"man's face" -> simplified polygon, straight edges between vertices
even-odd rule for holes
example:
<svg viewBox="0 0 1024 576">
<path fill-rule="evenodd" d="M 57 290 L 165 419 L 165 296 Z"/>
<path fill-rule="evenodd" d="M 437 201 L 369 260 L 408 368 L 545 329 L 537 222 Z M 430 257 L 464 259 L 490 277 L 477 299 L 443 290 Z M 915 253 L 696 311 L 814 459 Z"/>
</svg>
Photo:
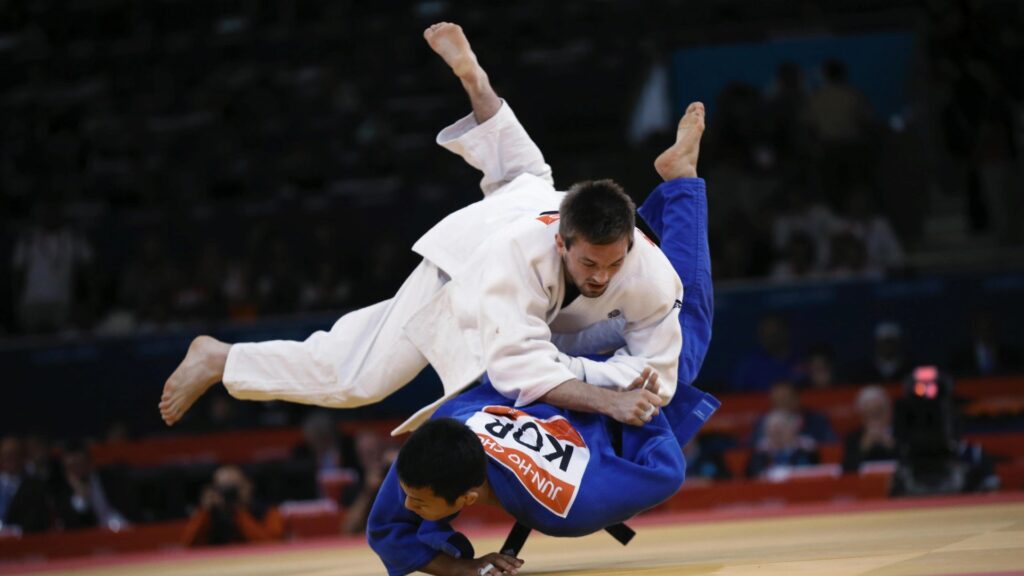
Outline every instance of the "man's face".
<svg viewBox="0 0 1024 576">
<path fill-rule="evenodd" d="M 411 487 L 400 481 L 400 485 L 406 495 L 404 506 L 425 520 L 436 521 L 452 515 L 458 512 L 465 506 L 474 503 L 477 497 L 475 491 L 471 490 L 451 503 L 441 497 L 436 495 L 432 489 L 428 487 L 417 488 Z"/>
<path fill-rule="evenodd" d="M 570 247 L 566 247 L 564 240 L 559 233 L 556 237 L 556 244 L 565 266 L 566 274 L 584 297 L 593 298 L 601 296 L 606 290 L 611 280 L 621 269 L 630 247 L 630 237 L 624 237 L 610 244 L 592 244 L 581 238 L 575 238 Z"/>
<path fill-rule="evenodd" d="M 771 404 L 774 409 L 796 414 L 799 413 L 800 403 L 799 394 L 791 382 L 778 382 L 772 386 L 770 393 Z"/>
</svg>

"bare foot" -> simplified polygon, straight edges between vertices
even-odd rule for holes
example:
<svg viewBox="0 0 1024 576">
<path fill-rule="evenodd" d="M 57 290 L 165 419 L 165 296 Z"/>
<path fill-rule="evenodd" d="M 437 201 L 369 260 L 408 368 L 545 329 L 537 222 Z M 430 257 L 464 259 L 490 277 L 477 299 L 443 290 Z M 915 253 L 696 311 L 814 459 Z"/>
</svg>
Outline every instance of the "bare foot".
<svg viewBox="0 0 1024 576">
<path fill-rule="evenodd" d="M 481 72 L 476 56 L 472 50 L 469 42 L 460 26 L 456 24 L 446 22 L 442 22 L 433 25 L 424 31 L 424 37 L 432 49 L 443 58 L 457 76 L 464 81 L 472 80 L 473 76 Z"/>
<path fill-rule="evenodd" d="M 162 419 L 169 426 L 175 424 L 198 399 L 211 387 L 222 379 L 230 345 L 208 336 L 199 336 L 192 341 L 185 357 L 165 383 L 159 407 Z"/>
<path fill-rule="evenodd" d="M 697 176 L 696 170 L 699 152 L 700 140 L 705 127 L 705 114 L 704 105 L 698 101 L 689 105 L 683 117 L 678 124 L 676 142 L 656 159 L 654 165 L 659 175 L 666 181 L 679 178 L 693 178 Z"/>
</svg>

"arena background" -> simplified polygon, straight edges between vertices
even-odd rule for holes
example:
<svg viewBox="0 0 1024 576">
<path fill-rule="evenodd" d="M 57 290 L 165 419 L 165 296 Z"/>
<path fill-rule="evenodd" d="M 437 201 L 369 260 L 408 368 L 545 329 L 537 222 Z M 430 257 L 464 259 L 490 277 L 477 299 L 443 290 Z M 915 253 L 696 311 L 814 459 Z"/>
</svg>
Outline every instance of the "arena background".
<svg viewBox="0 0 1024 576">
<path fill-rule="evenodd" d="M 138 552 L 181 555 L 185 530 L 218 466 L 236 463 L 254 486 L 259 505 L 281 511 L 280 539 L 368 550 L 359 540 L 361 499 L 372 498 L 373 474 L 395 451 L 387 429 L 439 394 L 440 384 L 429 370 L 392 399 L 360 410 L 325 412 L 297 405 L 236 402 L 220 390 L 205 396 L 179 425 L 168 430 L 156 411 L 161 388 L 194 336 L 206 332 L 231 342 L 306 336 L 348 311 L 389 297 L 416 263 L 411 243 L 444 215 L 479 198 L 478 174 L 433 143 L 436 132 L 470 110 L 457 80 L 422 40 L 422 29 L 440 19 L 461 23 L 494 84 L 543 150 L 561 189 L 580 179 L 615 178 L 639 201 L 658 183 L 652 160 L 672 139 L 675 120 L 690 100 L 706 102 L 709 118 L 698 170 L 708 183 L 716 310 L 713 343 L 696 385 L 721 397 L 723 405 L 692 454 L 687 488 L 643 520 L 660 526 L 682 511 L 772 518 L 780 509 L 842 515 L 909 501 L 890 498 L 895 463 L 851 467 L 846 439 L 862 425 L 857 395 L 875 383 L 894 400 L 916 366 L 931 365 L 953 378 L 959 455 L 978 480 L 952 491 L 984 494 L 920 501 L 950 514 L 992 502 L 1018 506 L 1024 483 L 1024 201 L 1024 4 L 1008 0 L 769 1 L 711 0 L 633 2 L 589 1 L 490 3 L 447 0 L 413 2 L 10 0 L 0 3 L 0 345 L 3 478 L 35 478 L 41 488 L 26 525 L 0 517 L 0 571 L 104 568 Z M 756 466 L 762 417 L 785 401 L 800 398 L 808 459 L 767 472 Z M 653 564 L 686 573 L 714 573 L 717 567 L 669 548 Z M 1023 538 L 1004 547 L 1010 561 L 994 566 L 968 556 L 961 573 L 1024 567 Z M 285 559 L 264 573 L 347 573 L 341 558 L 310 569 Z M 468 517 L 470 531 L 499 535 L 508 518 L 482 511 Z M 227 573 L 220 556 L 191 551 L 196 573 Z M 551 558 L 548 571 L 596 569 L 585 561 Z M 81 483 L 102 490 L 104 503 L 74 497 Z M 87 556 L 93 564 L 60 564 Z M 14 496 L 0 490 L 4 510 Z"/>
</svg>

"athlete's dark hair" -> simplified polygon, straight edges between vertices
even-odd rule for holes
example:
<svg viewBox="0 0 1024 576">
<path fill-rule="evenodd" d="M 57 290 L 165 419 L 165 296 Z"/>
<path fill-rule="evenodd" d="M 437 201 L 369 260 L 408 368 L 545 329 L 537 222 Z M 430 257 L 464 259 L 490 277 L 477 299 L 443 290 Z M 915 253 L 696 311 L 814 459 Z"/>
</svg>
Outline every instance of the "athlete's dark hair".
<svg viewBox="0 0 1024 576">
<path fill-rule="evenodd" d="M 400 450 L 396 464 L 399 479 L 405 484 L 414 488 L 429 488 L 438 496 L 443 498 L 450 504 L 470 489 L 483 485 L 486 473 L 486 456 L 478 436 L 462 423 L 450 418 L 441 418 L 425 423 L 413 433 Z"/>
<path fill-rule="evenodd" d="M 591 181 L 584 181 L 573 185 L 561 202 L 559 232 L 567 249 L 577 237 L 592 244 L 603 245 L 611 244 L 624 237 L 628 238 L 631 247 L 635 222 L 635 204 L 619 185 L 610 179 Z"/>
</svg>

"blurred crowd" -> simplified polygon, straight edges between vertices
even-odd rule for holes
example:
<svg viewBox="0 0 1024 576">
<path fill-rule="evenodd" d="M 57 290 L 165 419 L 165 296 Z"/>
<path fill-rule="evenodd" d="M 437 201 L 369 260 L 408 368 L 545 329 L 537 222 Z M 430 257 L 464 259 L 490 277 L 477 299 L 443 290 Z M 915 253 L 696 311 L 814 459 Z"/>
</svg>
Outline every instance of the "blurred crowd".
<svg viewBox="0 0 1024 576">
<path fill-rule="evenodd" d="M 0 537 L 48 531 L 102 528 L 116 532 L 136 523 L 185 519 L 180 540 L 185 547 L 279 540 L 285 536 L 285 508 L 307 505 L 342 510 L 335 531 L 340 534 L 361 534 L 377 492 L 400 444 L 369 426 L 351 427 L 346 434 L 330 411 L 307 411 L 301 425 L 303 439 L 284 458 L 233 463 L 211 462 L 201 454 L 179 456 L 175 461 L 155 468 L 109 463 L 102 467 L 95 466 L 89 444 L 77 441 L 51 442 L 39 434 L 0 438 Z M 769 385 L 767 410 L 756 417 L 746 438 L 723 430 L 706 432 L 683 447 L 690 483 L 746 478 L 779 482 L 804 473 L 832 478 L 840 474 L 882 473 L 892 477 L 891 496 L 993 491 L 1001 488 L 995 458 L 964 436 L 986 423 L 985 417 L 969 416 L 949 374 L 930 366 L 909 368 L 899 387 L 870 384 L 857 388 L 851 405 L 829 405 L 818 411 L 803 402 L 808 389 L 786 379 Z M 826 462 L 821 453 L 827 449 L 841 452 L 841 464 Z M 224 420 L 228 430 L 246 429 L 243 422 Z M 835 417 L 844 417 L 844 435 L 836 433 Z M 743 457 L 740 470 L 726 459 Z M 125 440 L 111 437 L 103 443 L 108 447 Z"/>
<path fill-rule="evenodd" d="M 486 8 L 460 1 L 379 4 L 300 2 L 227 4 L 97 1 L 73 4 L 36 0 L 6 3 L 0 19 L 0 108 L 0 181 L 3 263 L 13 281 L 0 287 L 0 334 L 127 333 L 175 325 L 347 308 L 380 299 L 413 267 L 412 240 L 452 209 L 478 197 L 474 174 L 433 146 L 433 133 L 467 111 L 458 86 L 419 38 L 423 26 L 442 17 L 460 20 L 473 35 L 474 46 L 547 155 L 562 188 L 581 178 L 613 176 L 640 198 L 654 182 L 649 161 L 671 135 L 663 132 L 629 146 L 624 131 L 649 69 L 692 40 L 733 40 L 714 24 L 734 21 L 739 26 L 827 22 L 843 29 L 845 2 L 812 10 L 804 3 L 780 4 L 768 12 L 738 2 L 687 2 L 683 28 L 649 17 L 652 11 L 672 13 L 675 0 L 641 6 L 630 3 L 528 2 Z M 898 118 L 878 118 L 840 60 L 825 59 L 814 79 L 793 63 L 780 64 L 771 86 L 730 83 L 718 97 L 701 161 L 714 192 L 710 226 L 717 279 L 761 278 L 778 282 L 880 278 L 908 267 L 906 246 L 917 242 L 935 183 L 948 195 L 967 195 L 972 229 L 1010 244 L 1018 240 L 1020 156 L 1016 129 L 1021 110 L 1021 11 L 1014 3 L 934 0 L 863 9 L 867 29 L 890 21 L 901 8 L 915 18 L 895 18 L 922 35 L 922 63 L 905 81 L 913 87 L 907 112 Z M 644 30 L 642 42 L 622 30 Z"/>
<path fill-rule="evenodd" d="M 351 434 L 343 433 L 331 413 L 311 410 L 302 423 L 303 439 L 285 459 L 235 464 L 206 463 L 202 457 L 182 458 L 182 464 L 149 469 L 116 464 L 96 467 L 88 444 L 75 440 L 52 442 L 39 433 L 23 436 L 6 435 L 0 441 L 0 537 L 64 529 L 102 528 L 117 532 L 135 523 L 188 518 L 180 540 L 186 546 L 276 540 L 285 535 L 281 506 L 290 502 L 317 502 L 343 510 L 337 533 L 362 534 L 371 504 L 398 449 L 393 441 L 370 429 Z M 106 445 L 118 441 L 108 437 Z"/>
</svg>

